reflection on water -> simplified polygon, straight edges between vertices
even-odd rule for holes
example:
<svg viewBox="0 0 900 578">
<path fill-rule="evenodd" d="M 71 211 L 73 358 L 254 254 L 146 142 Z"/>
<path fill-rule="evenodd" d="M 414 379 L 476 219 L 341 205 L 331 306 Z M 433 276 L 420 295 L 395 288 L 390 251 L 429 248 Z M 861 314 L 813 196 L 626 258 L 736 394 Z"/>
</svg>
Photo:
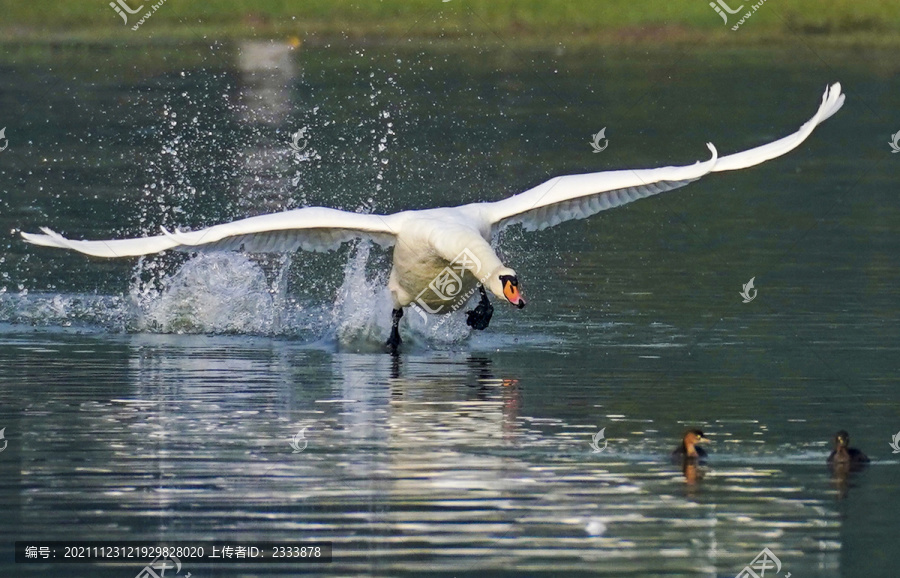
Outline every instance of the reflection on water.
<svg viewBox="0 0 900 578">
<path fill-rule="evenodd" d="M 439 353 L 409 357 L 331 353 L 282 342 L 241 338 L 142 336 L 115 338 L 54 333 L 26 334 L 7 328 L 2 350 L 3 421 L 12 447 L 3 458 L 3 494 L 20 526 L 4 529 L 5 539 L 29 536 L 70 539 L 74 523 L 80 535 L 98 539 L 208 538 L 335 541 L 333 572 L 424 575 L 446 569 L 445 560 L 458 572 L 513 568 L 553 574 L 558 568 L 621 575 L 650 568 L 674 575 L 732 575 L 766 545 L 791 569 L 816 569 L 820 576 L 839 576 L 842 524 L 835 491 L 815 442 L 790 450 L 775 438 L 773 459 L 748 460 L 726 444 L 730 435 L 749 430 L 735 423 L 709 433 L 725 445 L 716 449 L 709 465 L 684 469 L 667 461 L 674 437 L 649 429 L 658 422 L 651 409 L 641 423 L 611 420 L 609 449 L 595 454 L 589 446 L 594 420 L 555 416 L 533 397 L 541 391 L 569 391 L 569 380 L 548 371 L 538 378 L 516 367 L 516 354 Z M 229 566 L 212 575 L 292 575 L 292 571 Z M 840 495 L 866 490 L 867 475 L 880 480 L 884 466 L 845 481 Z M 295 453 L 289 441 L 303 428 L 309 445 Z"/>
<path fill-rule="evenodd" d="M 16 76 L 16 95 L 0 94 L 11 111 L 24 99 L 48 98 L 47 118 L 22 117 L 9 131 L 22 144 L 3 152 L 0 225 L 8 230 L 48 224 L 63 232 L 90 237 L 155 232 L 158 224 L 193 226 L 304 204 L 387 211 L 499 198 L 559 173 L 695 161 L 711 138 L 724 153 L 777 137 L 809 116 L 826 81 L 844 81 L 849 105 L 792 156 L 751 171 L 715 176 L 684 190 L 530 236 L 511 230 L 498 244 L 532 299 L 524 311 L 498 307 L 488 332 L 470 334 L 461 315 L 437 329 L 412 317 L 401 357 L 379 354 L 390 320 L 384 286 L 387 252 L 362 244 L 332 254 L 261 258 L 228 255 L 103 262 L 8 242 L 0 265 L 0 422 L 9 445 L 0 455 L 1 549 L 20 538 L 334 540 L 334 563 L 321 571 L 345 575 L 487 575 L 734 576 L 767 546 L 794 576 L 887 575 L 893 568 L 891 537 L 898 533 L 895 467 L 885 443 L 896 431 L 897 294 L 900 216 L 885 163 L 858 174 L 871 135 L 888 133 L 877 118 L 861 118 L 851 103 L 882 89 L 856 57 L 828 53 L 830 66 L 765 50 L 740 56 L 720 51 L 663 52 L 534 50 L 527 58 L 466 47 L 366 49 L 342 46 L 293 50 L 285 44 L 249 42 L 235 48 L 235 62 L 195 65 L 187 55 L 163 47 L 146 70 L 109 62 L 123 70 L 119 83 L 97 92 L 91 58 L 59 49 L 76 79 L 51 92 L 39 77 L 18 74 L 42 63 L 11 55 L 0 77 Z M 875 460 L 865 471 L 832 474 L 825 466 L 829 437 L 844 427 Z M 666 459 L 687 427 L 701 427 L 713 441 L 709 464 L 681 468 Z M 195 577 L 296 575 L 296 568 L 231 566 L 189 569 Z M 20 568 L 0 557 L 0 575 L 81 576 L 76 567 Z M 594 156 L 586 139 L 608 125 L 609 148 Z M 138 572 L 133 568 L 90 568 L 91 575 L 120 577 Z M 306 126 L 309 148 L 293 152 L 290 135 Z M 737 293 L 752 276 L 759 296 L 745 305 Z M 609 445 L 596 454 L 589 443 L 602 427 Z M 289 443 L 302 430 L 308 446 L 297 452 Z M 552 86 L 536 80 L 544 69 L 555 71 Z M 85 158 L 96 159 L 96 173 L 84 174 Z"/>
<path fill-rule="evenodd" d="M 286 43 L 269 41 L 242 41 L 238 47 L 236 67 L 240 75 L 238 114 L 241 125 L 254 128 L 258 137 L 245 142 L 238 156 L 241 160 L 240 177 L 229 192 L 240 214 L 251 216 L 294 208 L 292 200 L 293 190 L 287 174 L 290 169 L 290 134 L 303 126 L 294 127 L 295 122 L 291 117 L 294 107 L 291 91 L 298 74 L 298 59 L 293 58 L 294 47 Z"/>
</svg>

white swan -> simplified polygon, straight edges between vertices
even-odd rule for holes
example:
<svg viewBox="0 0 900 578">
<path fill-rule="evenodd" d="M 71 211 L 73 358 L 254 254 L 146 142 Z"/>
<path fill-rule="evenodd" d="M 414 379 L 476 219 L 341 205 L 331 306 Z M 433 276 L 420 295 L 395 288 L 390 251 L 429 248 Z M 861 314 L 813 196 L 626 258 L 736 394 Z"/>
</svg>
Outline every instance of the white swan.
<svg viewBox="0 0 900 578">
<path fill-rule="evenodd" d="M 333 250 L 353 238 L 366 238 L 387 247 L 394 246 L 392 268 L 388 284 L 393 300 L 393 327 L 387 344 L 394 352 L 401 342 L 398 327 L 404 308 L 411 305 L 420 312 L 447 313 L 461 306 L 478 286 L 482 302 L 468 314 L 467 323 L 475 329 L 486 329 L 493 311 L 484 288 L 520 308 L 525 306 L 515 271 L 503 265 L 489 243 L 498 231 L 510 225 L 520 224 L 527 230 L 539 230 L 573 219 L 580 219 L 632 201 L 684 186 L 710 173 L 747 168 L 789 152 L 803 142 L 817 126 L 840 109 L 845 99 L 838 82 L 827 88 L 817 113 L 795 133 L 765 145 L 720 158 L 712 144 L 707 145 L 712 154 L 709 160 L 686 166 L 614 171 L 556 177 L 525 192 L 500 201 L 382 215 L 352 213 L 328 208 L 312 207 L 253 217 L 192 232 L 162 230 L 163 235 L 134 239 L 95 241 L 72 241 L 44 227 L 43 234 L 21 233 L 26 241 L 38 245 L 71 249 L 97 257 L 123 257 L 150 254 L 167 250 L 242 249 L 251 252 L 280 252 L 301 249 L 317 251 Z"/>
</svg>

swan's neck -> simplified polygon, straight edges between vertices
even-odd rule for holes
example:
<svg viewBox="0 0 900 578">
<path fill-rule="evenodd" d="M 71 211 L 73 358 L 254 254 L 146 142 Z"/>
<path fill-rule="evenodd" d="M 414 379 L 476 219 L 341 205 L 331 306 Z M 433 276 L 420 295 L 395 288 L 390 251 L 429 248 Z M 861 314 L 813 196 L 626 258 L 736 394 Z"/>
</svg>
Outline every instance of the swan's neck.
<svg viewBox="0 0 900 578">
<path fill-rule="evenodd" d="M 472 275 L 482 284 L 488 285 L 491 278 L 504 266 L 489 243 L 479 237 L 477 242 L 471 243 L 464 248 L 464 254 L 472 257 L 471 264 L 466 267 Z"/>
<path fill-rule="evenodd" d="M 433 245 L 440 255 L 452 263 L 461 265 L 480 282 L 485 284 L 504 266 L 489 243 L 476 231 L 463 228 L 452 231 L 444 230 L 432 237 Z"/>
</svg>

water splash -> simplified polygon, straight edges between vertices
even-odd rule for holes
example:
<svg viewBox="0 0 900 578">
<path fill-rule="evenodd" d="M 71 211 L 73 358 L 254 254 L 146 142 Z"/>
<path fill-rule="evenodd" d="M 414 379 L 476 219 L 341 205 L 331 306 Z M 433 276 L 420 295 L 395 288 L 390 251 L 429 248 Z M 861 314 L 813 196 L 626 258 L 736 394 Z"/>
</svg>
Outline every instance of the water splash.
<svg viewBox="0 0 900 578">
<path fill-rule="evenodd" d="M 388 210 L 398 186 L 397 134 L 410 134 L 417 121 L 408 115 L 412 102 L 401 79 L 414 70 L 399 59 L 387 64 L 360 51 L 353 69 L 367 98 L 360 99 L 357 91 L 333 94 L 311 87 L 301 103 L 295 87 L 306 84 L 293 51 L 269 42 L 241 45 L 237 75 L 184 70 L 174 84 L 180 88 L 141 101 L 149 113 L 135 129 L 136 144 L 146 152 L 139 183 L 131 183 L 141 194 L 118 206 L 133 218 L 116 236 L 156 235 L 160 226 L 191 229 L 261 212 L 274 212 L 298 206 L 325 205 L 368 213 Z M 14 295 L 0 287 L 0 322 L 47 326 L 75 326 L 116 332 L 229 333 L 335 340 L 342 347 L 367 347 L 385 342 L 390 326 L 391 299 L 386 288 L 387 270 L 374 247 L 361 242 L 342 265 L 323 274 L 297 275 L 304 257 L 288 255 L 265 257 L 220 253 L 195 256 L 173 253 L 143 257 L 133 269 L 131 284 L 120 295 L 83 295 L 95 288 L 77 285 L 76 293 L 58 293 L 51 283 L 38 290 L 31 278 L 19 283 L 0 270 L 0 278 Z M 439 345 L 459 343 L 469 335 L 462 312 L 422 320 L 415 315 L 406 315 L 401 330 L 409 346 L 422 341 Z M 290 134 L 300 130 L 304 140 L 301 152 L 291 148 Z M 414 175 L 420 184 L 430 181 L 431 171 L 419 166 Z M 356 127 L 341 120 L 349 115 L 360 120 Z M 404 180 L 412 174 L 404 168 Z"/>
<path fill-rule="evenodd" d="M 226 252 L 203 253 L 174 262 L 175 270 L 159 258 L 140 260 L 135 266 L 128 294 L 119 296 L 58 294 L 37 292 L 0 295 L 0 322 L 50 327 L 54 326 L 92 328 L 116 332 L 196 334 L 242 334 L 333 341 L 342 349 L 373 351 L 381 348 L 390 330 L 392 302 L 387 286 L 388 271 L 374 254 L 371 243 L 361 241 L 350 254 L 343 267 L 343 278 L 331 303 L 325 293 L 303 302 L 291 290 L 293 283 L 315 283 L 315 289 L 327 290 L 317 277 L 311 281 L 304 275 L 292 275 L 293 254 L 284 254 L 268 260 L 240 253 Z M 422 317 L 412 313 L 405 315 L 401 330 L 406 344 L 411 347 L 440 348 L 461 344 L 472 334 L 465 324 L 465 307 L 448 315 Z"/>
<path fill-rule="evenodd" d="M 355 347 L 374 342 L 383 343 L 389 333 L 392 305 L 389 293 L 386 288 L 386 276 L 368 278 L 367 267 L 371 251 L 371 243 L 361 241 L 344 268 L 344 278 L 335 299 L 331 321 L 335 336 L 339 343 L 345 346 Z"/>
<path fill-rule="evenodd" d="M 0 322 L 28 326 L 46 326 L 88 328 L 99 328 L 114 331 L 124 331 L 133 315 L 129 300 L 118 296 L 104 296 L 81 294 L 72 294 L 64 295 L 22 291 L 18 294 L 0 293 Z"/>
<path fill-rule="evenodd" d="M 138 329 L 166 333 L 236 333 L 269 334 L 277 328 L 274 301 L 262 268 L 243 253 L 222 253 L 199 254 L 185 263 L 177 273 L 168 280 L 165 287 L 156 297 L 138 303 L 141 313 L 138 323 Z"/>
<path fill-rule="evenodd" d="M 361 242 L 346 264 L 342 284 L 338 290 L 334 304 L 331 323 L 337 340 L 341 346 L 353 348 L 368 348 L 374 345 L 381 347 L 390 331 L 393 303 L 387 287 L 387 272 L 383 271 L 374 275 L 367 274 L 367 267 L 370 263 L 371 243 Z M 445 347 L 461 343 L 469 337 L 471 331 L 465 322 L 465 306 L 458 311 L 445 315 L 427 315 L 424 319 L 408 310 L 401 325 L 401 332 L 406 346 L 416 346 L 423 343 L 429 346 Z"/>
<path fill-rule="evenodd" d="M 417 314 L 406 314 L 408 331 L 415 337 L 419 338 L 432 345 L 439 347 L 447 347 L 460 344 L 469 338 L 472 332 L 466 323 L 465 312 L 471 308 L 471 298 L 469 303 L 455 311 L 444 315 L 428 315 L 424 318 Z"/>
</svg>

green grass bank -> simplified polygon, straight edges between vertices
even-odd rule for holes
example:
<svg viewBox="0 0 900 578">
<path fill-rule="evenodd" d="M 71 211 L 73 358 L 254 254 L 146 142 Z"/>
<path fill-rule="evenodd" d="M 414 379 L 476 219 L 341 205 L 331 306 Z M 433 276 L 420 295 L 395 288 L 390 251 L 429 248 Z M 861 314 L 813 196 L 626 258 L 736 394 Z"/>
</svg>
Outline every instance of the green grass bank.
<svg viewBox="0 0 900 578">
<path fill-rule="evenodd" d="M 143 15 L 153 10 L 154 1 L 120 0 L 133 10 L 142 9 L 129 17 L 127 25 L 106 0 L 67 0 L 63 2 L 27 2 L 0 0 L 0 42 L 128 40 L 134 42 L 196 39 L 200 40 L 286 36 L 312 42 L 334 38 L 411 39 L 461 39 L 491 35 L 504 42 L 567 43 L 641 43 L 696 42 L 734 44 L 762 43 L 800 37 L 812 42 L 879 45 L 900 44 L 900 2 L 893 0 L 763 0 L 759 2 L 723 0 L 725 6 L 738 12 L 727 15 L 727 25 L 707 0 L 674 0 L 637 2 L 630 0 L 389 0 L 358 2 L 343 0 L 260 0 L 248 1 L 208 0 L 201 2 L 165 0 L 137 31 L 131 28 Z M 732 29 L 747 12 L 752 14 L 736 31 Z"/>
</svg>

